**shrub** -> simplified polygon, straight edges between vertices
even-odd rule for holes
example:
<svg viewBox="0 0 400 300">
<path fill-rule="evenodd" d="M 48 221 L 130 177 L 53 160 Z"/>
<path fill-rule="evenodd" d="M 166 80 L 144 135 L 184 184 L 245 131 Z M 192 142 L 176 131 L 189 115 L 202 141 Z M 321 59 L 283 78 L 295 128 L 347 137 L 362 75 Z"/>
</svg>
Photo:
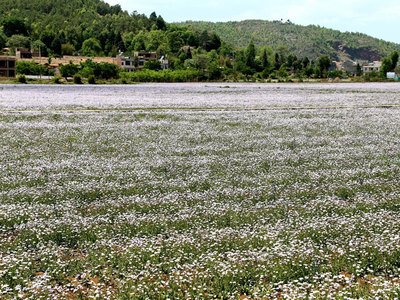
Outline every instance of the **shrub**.
<svg viewBox="0 0 400 300">
<path fill-rule="evenodd" d="M 90 75 L 88 78 L 88 83 L 91 84 L 96 84 L 96 81 L 94 75 Z"/>
<path fill-rule="evenodd" d="M 77 74 L 73 76 L 73 82 L 76 84 L 82 84 L 82 79 L 80 75 Z"/>
<path fill-rule="evenodd" d="M 55 76 L 52 81 L 53 81 L 54 84 L 61 84 L 61 77 L 59 76 Z"/>
<path fill-rule="evenodd" d="M 26 79 L 25 75 L 20 75 L 19 77 L 18 75 L 17 81 L 20 83 L 26 84 L 27 83 L 27 79 Z"/>
<path fill-rule="evenodd" d="M 32 61 L 33 62 L 21 61 L 17 61 L 16 66 L 16 70 L 18 74 L 29 75 L 48 75 L 49 73 L 48 69 L 43 65 L 38 64 Z"/>
<path fill-rule="evenodd" d="M 195 82 L 203 80 L 207 80 L 207 77 L 203 76 L 201 71 L 195 70 L 171 70 L 159 71 L 147 70 L 146 69 L 136 72 L 124 73 L 122 74 L 123 78 L 129 79 L 133 82 Z"/>
<path fill-rule="evenodd" d="M 72 77 L 77 74 L 79 70 L 79 66 L 72 63 L 71 63 L 64 65 L 60 65 L 60 71 L 62 76 L 67 79 L 67 77 Z"/>
</svg>

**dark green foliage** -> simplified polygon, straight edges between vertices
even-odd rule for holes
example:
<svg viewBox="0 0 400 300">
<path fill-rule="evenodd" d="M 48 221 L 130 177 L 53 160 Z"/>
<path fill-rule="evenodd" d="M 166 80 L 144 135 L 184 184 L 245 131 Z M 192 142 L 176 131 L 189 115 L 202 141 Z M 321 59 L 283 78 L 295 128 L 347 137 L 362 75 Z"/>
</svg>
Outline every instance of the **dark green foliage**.
<svg viewBox="0 0 400 300">
<path fill-rule="evenodd" d="M 85 56 L 91 56 L 89 57 L 99 56 L 101 55 L 102 49 L 99 40 L 98 40 L 95 38 L 89 38 L 83 42 L 81 54 Z"/>
<path fill-rule="evenodd" d="M 73 82 L 76 84 L 82 84 L 82 79 L 80 75 L 78 74 L 77 74 L 73 76 Z"/>
<path fill-rule="evenodd" d="M 61 84 L 61 77 L 57 76 L 56 75 L 53 79 L 53 83 L 56 84 Z"/>
<path fill-rule="evenodd" d="M 160 70 L 161 68 L 161 63 L 157 60 L 151 60 L 147 61 L 144 65 L 144 68 L 150 70 Z"/>
<path fill-rule="evenodd" d="M 362 69 L 359 63 L 357 63 L 356 74 L 357 76 L 361 76 L 362 74 Z"/>
<path fill-rule="evenodd" d="M 392 54 L 384 59 L 383 58 L 381 69 L 381 74 L 383 78 L 387 78 L 386 77 L 387 72 L 391 72 L 395 71 L 399 59 L 399 55 L 397 51 L 394 51 Z"/>
<path fill-rule="evenodd" d="M 166 30 L 167 28 L 166 22 L 164 20 L 161 16 L 161 15 L 157 17 L 156 22 L 156 26 L 158 30 Z"/>
<path fill-rule="evenodd" d="M 133 32 L 134 34 L 143 29 L 149 30 L 152 22 L 144 15 L 123 11 L 119 5 L 112 6 L 100 0 L 73 0 L 67 1 L 56 0 L 52 1 L 34 0 L 21 0 L 17 1 L 9 0 L 2 0 L 0 3 L 0 24 L 4 26 L 5 32 L 8 37 L 16 34 L 28 36 L 33 40 L 40 40 L 45 43 L 52 55 L 62 55 L 62 44 L 69 44 L 73 46 L 76 52 L 83 48 L 82 47 L 84 41 L 90 38 L 96 39 L 100 44 L 101 51 L 107 55 L 118 49 L 124 50 L 121 37 L 124 32 Z M 159 26 L 164 27 L 162 18 L 158 19 Z M 31 29 L 27 24 L 35 24 Z M 97 48 L 96 53 L 99 52 Z"/>
<path fill-rule="evenodd" d="M 88 83 L 91 84 L 96 84 L 96 81 L 94 75 L 90 75 L 88 78 Z"/>
<path fill-rule="evenodd" d="M 396 51 L 394 51 L 391 55 L 391 69 L 393 72 L 396 68 L 398 63 L 399 57 L 399 53 Z"/>
<path fill-rule="evenodd" d="M 215 50 L 220 48 L 221 44 L 221 40 L 218 35 L 217 35 L 214 33 L 210 34 L 210 32 L 206 30 L 203 30 L 200 35 L 199 38 L 199 46 L 201 47 L 208 52 L 212 50 Z"/>
<path fill-rule="evenodd" d="M 108 63 L 95 63 L 90 60 L 80 64 L 80 66 L 81 70 L 87 67 L 90 71 L 91 75 L 94 75 L 95 78 L 104 79 L 113 79 L 111 78 L 117 79 L 119 76 L 119 71 L 118 67 L 114 64 Z"/>
<path fill-rule="evenodd" d="M 30 45 L 30 38 L 22 35 L 12 35 L 12 36 L 8 38 L 7 45 L 8 47 L 13 48 L 14 51 L 15 49 L 20 47 L 23 48 L 28 48 Z"/>
<path fill-rule="evenodd" d="M 3 27 L 3 31 L 6 36 L 10 37 L 13 35 L 22 35 L 27 36 L 29 33 L 29 28 L 26 24 L 22 18 L 14 16 L 6 16 L 1 23 Z"/>
<path fill-rule="evenodd" d="M 386 57 L 388 58 L 385 58 L 382 62 L 381 70 L 382 76 L 383 77 L 385 78 L 388 71 L 389 73 L 392 69 L 392 62 L 390 57 Z"/>
<path fill-rule="evenodd" d="M 27 83 L 27 79 L 26 79 L 25 75 L 21 75 L 17 77 L 17 81 L 20 83 L 26 84 Z"/>
<path fill-rule="evenodd" d="M 245 62 L 247 67 L 251 68 L 255 68 L 255 63 L 256 51 L 255 46 L 253 40 L 249 43 L 249 44 L 246 49 L 245 58 Z"/>
<path fill-rule="evenodd" d="M 326 77 L 326 74 L 331 64 L 331 61 L 329 57 L 325 55 L 324 55 L 320 57 L 319 58 L 317 62 L 318 77 Z"/>
<path fill-rule="evenodd" d="M 70 63 L 66 65 L 61 65 L 60 67 L 60 71 L 62 76 L 67 79 L 68 77 L 72 77 L 76 74 L 77 74 L 79 70 L 79 66 L 71 63 Z"/>
<path fill-rule="evenodd" d="M 262 65 L 262 67 L 265 71 L 265 67 L 266 69 L 269 65 L 267 50 L 264 48 L 262 54 L 261 59 Z"/>
<path fill-rule="evenodd" d="M 16 70 L 18 74 L 31 75 L 49 75 L 49 70 L 43 65 L 38 64 L 32 61 L 33 62 L 23 61 L 17 61 L 16 66 Z"/>
<path fill-rule="evenodd" d="M 121 75 L 122 79 L 127 81 L 134 82 L 195 82 L 200 81 L 205 78 L 200 71 L 196 70 L 177 70 L 173 71 L 171 70 L 159 71 L 147 70 L 143 70 L 138 72 L 122 73 Z"/>
</svg>

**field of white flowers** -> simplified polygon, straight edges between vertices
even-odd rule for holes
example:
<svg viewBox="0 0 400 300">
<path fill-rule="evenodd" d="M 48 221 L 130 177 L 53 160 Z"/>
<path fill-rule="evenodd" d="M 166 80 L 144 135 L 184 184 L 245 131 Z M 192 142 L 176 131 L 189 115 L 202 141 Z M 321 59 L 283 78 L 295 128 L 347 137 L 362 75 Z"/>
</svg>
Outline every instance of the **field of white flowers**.
<svg viewBox="0 0 400 300">
<path fill-rule="evenodd" d="M 400 299 L 400 84 L 329 84 L 323 85 L 279 84 L 148 84 L 129 86 L 0 86 L 0 299 L 348 299 Z"/>
</svg>

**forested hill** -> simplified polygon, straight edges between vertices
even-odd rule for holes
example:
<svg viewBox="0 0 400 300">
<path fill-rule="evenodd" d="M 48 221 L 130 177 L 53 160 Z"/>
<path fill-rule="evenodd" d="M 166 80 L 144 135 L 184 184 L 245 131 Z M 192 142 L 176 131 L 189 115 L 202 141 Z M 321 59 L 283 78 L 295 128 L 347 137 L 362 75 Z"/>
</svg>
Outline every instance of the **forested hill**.
<svg viewBox="0 0 400 300">
<path fill-rule="evenodd" d="M 182 24 L 189 25 L 194 29 L 199 30 L 207 29 L 214 32 L 221 37 L 221 39 L 236 48 L 245 48 L 253 39 L 255 46 L 269 46 L 276 49 L 280 47 L 283 47 L 300 57 L 307 57 L 314 59 L 322 54 L 326 54 L 333 58 L 340 59 L 346 58 L 368 60 L 377 60 L 388 55 L 392 51 L 400 49 L 400 45 L 374 38 L 364 34 L 356 33 L 342 32 L 317 26 L 303 26 L 294 24 L 289 21 L 284 22 L 278 21 L 247 20 L 239 22 L 219 22 L 215 23 L 207 22 L 197 22 L 189 21 Z"/>
<path fill-rule="evenodd" d="M 5 39 L 15 35 L 21 40 L 16 42 L 22 44 L 41 40 L 54 54 L 61 54 L 61 47 L 63 43 L 68 48 L 67 52 L 79 51 L 84 41 L 89 38 L 95 38 L 100 41 L 104 55 L 115 54 L 121 44 L 123 33 L 128 32 L 136 33 L 141 30 L 150 30 L 152 26 L 156 26 L 159 21 L 165 25 L 162 18 L 152 20 L 144 15 L 123 11 L 119 5 L 112 6 L 100 0 L 0 0 L 0 24 L 3 28 L 0 32 L 0 45 L 5 43 Z M 23 36 L 29 38 L 24 40 Z"/>
</svg>

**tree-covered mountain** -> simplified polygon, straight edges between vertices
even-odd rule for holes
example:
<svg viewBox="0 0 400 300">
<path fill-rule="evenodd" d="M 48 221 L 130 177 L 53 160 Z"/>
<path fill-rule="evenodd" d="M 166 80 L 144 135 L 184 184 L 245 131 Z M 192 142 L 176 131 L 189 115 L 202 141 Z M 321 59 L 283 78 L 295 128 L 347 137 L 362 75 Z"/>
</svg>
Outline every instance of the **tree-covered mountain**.
<svg viewBox="0 0 400 300">
<path fill-rule="evenodd" d="M 393 51 L 400 49 L 400 45 L 371 37 L 365 34 L 359 33 L 342 32 L 313 25 L 307 26 L 296 25 L 289 21 L 275 21 L 248 20 L 239 22 L 199 22 L 189 21 L 181 24 L 188 25 L 196 30 L 208 30 L 214 32 L 221 37 L 221 39 L 236 48 L 244 48 L 253 40 L 255 45 L 259 47 L 268 46 L 274 49 L 285 48 L 290 52 L 300 57 L 308 57 L 313 60 L 321 55 L 327 55 L 334 59 L 340 59 L 347 58 L 373 61 L 378 60 L 388 55 Z"/>
<path fill-rule="evenodd" d="M 112 6 L 100 0 L 1 0 L 0 5 L 0 26 L 2 26 L 2 33 L 0 30 L 0 46 L 4 46 L 7 41 L 9 45 L 40 41 L 55 55 L 60 55 L 63 51 L 71 54 L 81 49 L 84 41 L 90 38 L 96 38 L 99 42 L 104 55 L 115 54 L 119 47 L 123 47 L 122 39 L 125 32 L 137 32 L 143 29 L 150 29 L 157 21 L 135 12 L 131 14 L 122 10 L 119 5 Z M 17 36 L 10 40 L 11 36 Z"/>
<path fill-rule="evenodd" d="M 108 56 L 116 56 L 120 50 L 130 55 L 133 51 L 144 50 L 157 52 L 159 56 L 168 55 L 172 58 L 181 55 L 180 50 L 184 47 L 201 48 L 208 52 L 221 46 L 220 38 L 214 34 L 204 31 L 200 32 L 188 30 L 186 26 L 179 26 L 166 23 L 161 16 L 157 16 L 155 12 L 148 16 L 136 12 L 130 13 L 121 9 L 119 5 L 110 5 L 101 0 L 0 0 L 0 49 L 6 46 L 12 49 L 19 47 L 32 48 L 36 50 L 40 48 L 42 55 L 58 56 L 65 55 Z M 185 59 L 184 54 L 180 59 Z"/>
</svg>

